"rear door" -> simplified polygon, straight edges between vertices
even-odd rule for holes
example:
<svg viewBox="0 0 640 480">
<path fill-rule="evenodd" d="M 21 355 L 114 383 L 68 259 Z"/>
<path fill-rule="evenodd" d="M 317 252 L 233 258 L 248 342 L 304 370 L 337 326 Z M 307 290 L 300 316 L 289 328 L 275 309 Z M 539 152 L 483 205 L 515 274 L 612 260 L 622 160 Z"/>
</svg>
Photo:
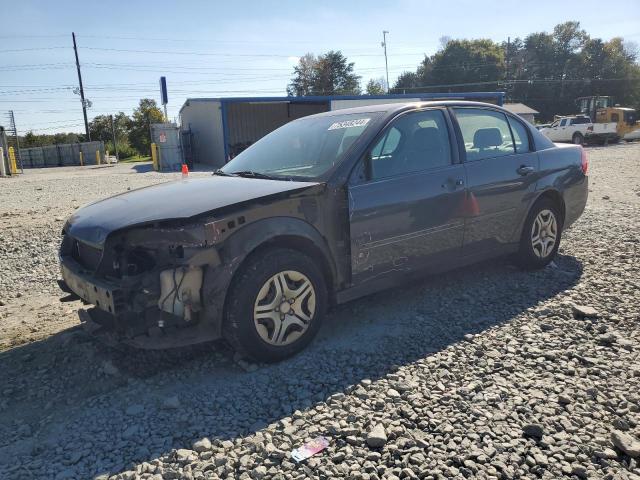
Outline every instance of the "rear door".
<svg viewBox="0 0 640 480">
<path fill-rule="evenodd" d="M 464 166 L 458 162 L 457 148 L 451 132 L 451 124 L 448 112 L 443 109 L 428 109 L 418 112 L 411 112 L 398 117 L 375 141 L 352 175 L 349 188 L 349 203 L 353 284 L 357 285 L 375 278 L 379 279 L 423 268 L 437 260 L 442 261 L 461 254 L 464 225 L 461 205 L 464 200 Z"/>
<path fill-rule="evenodd" d="M 477 108 L 455 107 L 454 111 L 464 144 L 465 152 L 464 166 L 466 171 L 468 191 L 464 240 L 464 254 L 473 254 L 498 248 L 512 242 L 523 217 L 526 213 L 529 200 L 534 193 L 539 165 L 537 154 L 531 148 L 532 142 L 527 128 L 522 121 L 510 115 L 488 108 Z"/>
</svg>

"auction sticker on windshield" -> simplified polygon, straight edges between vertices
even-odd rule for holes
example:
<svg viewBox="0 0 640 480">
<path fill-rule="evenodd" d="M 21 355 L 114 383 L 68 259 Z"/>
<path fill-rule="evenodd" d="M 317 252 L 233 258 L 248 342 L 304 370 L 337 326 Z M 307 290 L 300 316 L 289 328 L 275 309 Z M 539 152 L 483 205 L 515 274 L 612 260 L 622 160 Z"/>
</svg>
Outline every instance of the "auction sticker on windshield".
<svg viewBox="0 0 640 480">
<path fill-rule="evenodd" d="M 363 119 L 358 119 L 338 122 L 334 123 L 328 127 L 328 130 L 342 129 L 347 128 L 359 127 L 364 126 L 369 122 L 370 118 L 361 118 Z"/>
</svg>

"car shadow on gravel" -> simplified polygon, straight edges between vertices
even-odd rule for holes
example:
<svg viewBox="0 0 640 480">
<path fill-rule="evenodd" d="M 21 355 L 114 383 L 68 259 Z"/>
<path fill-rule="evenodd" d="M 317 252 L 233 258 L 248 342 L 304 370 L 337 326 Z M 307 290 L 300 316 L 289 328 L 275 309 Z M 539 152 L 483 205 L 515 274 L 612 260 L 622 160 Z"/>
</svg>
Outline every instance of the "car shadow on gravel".
<svg viewBox="0 0 640 480">
<path fill-rule="evenodd" d="M 135 163 L 132 167 L 133 171 L 134 169 L 136 173 L 144 173 L 153 172 L 154 170 L 153 164 L 150 162 L 142 162 L 138 163 Z"/>
<path fill-rule="evenodd" d="M 503 259 L 433 277 L 342 305 L 330 312 L 316 341 L 296 357 L 273 365 L 252 365 L 234 358 L 233 353 L 221 342 L 171 351 L 144 351 L 104 346 L 75 327 L 44 340 L 0 353 L 0 474 L 8 459 L 18 463 L 45 462 L 53 475 L 66 470 L 83 477 L 103 472 L 114 473 L 165 454 L 174 448 L 189 448 L 199 438 L 232 440 L 255 432 L 286 417 L 345 392 L 364 379 L 375 380 L 462 340 L 465 335 L 478 333 L 504 323 L 577 284 L 582 274 L 582 265 L 575 257 L 559 255 L 554 263 L 541 271 L 522 272 Z"/>
</svg>

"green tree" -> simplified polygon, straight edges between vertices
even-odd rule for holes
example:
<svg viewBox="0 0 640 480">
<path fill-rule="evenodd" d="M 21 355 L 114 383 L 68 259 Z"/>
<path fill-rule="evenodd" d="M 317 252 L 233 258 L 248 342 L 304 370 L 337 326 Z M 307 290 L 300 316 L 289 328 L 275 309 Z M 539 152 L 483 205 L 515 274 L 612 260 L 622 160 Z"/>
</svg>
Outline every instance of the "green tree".
<svg viewBox="0 0 640 480">
<path fill-rule="evenodd" d="M 393 88 L 393 93 L 407 93 L 406 90 L 414 90 L 421 85 L 422 76 L 417 72 L 406 71 L 399 75 Z"/>
<path fill-rule="evenodd" d="M 313 95 L 333 95 L 360 94 L 360 77 L 354 73 L 354 62 L 350 63 L 340 51 L 331 51 L 315 58 L 311 53 L 301 57 L 299 63 L 294 69 L 294 75 L 287 89 L 288 95 L 302 96 Z"/>
<path fill-rule="evenodd" d="M 618 104 L 636 108 L 640 106 L 640 67 L 637 62 L 637 46 L 618 37 L 607 41 L 590 37 L 578 22 L 571 21 L 557 25 L 552 32 L 533 32 L 523 39 L 517 38 L 512 42 L 498 44 L 488 40 L 463 40 L 441 39 L 441 49 L 433 55 L 425 58 L 415 71 L 404 72 L 396 81 L 393 91 L 398 93 L 428 91 L 462 92 L 471 90 L 506 91 L 507 101 L 522 102 L 541 112 L 539 120 L 550 120 L 554 115 L 576 113 L 576 98 L 581 96 L 602 95 L 613 96 Z"/>
<path fill-rule="evenodd" d="M 40 146 L 40 140 L 39 136 L 33 133 L 33 131 L 29 131 L 20 139 L 20 143 L 23 148 L 28 148 Z"/>
<path fill-rule="evenodd" d="M 483 89 L 484 83 L 502 79 L 504 74 L 504 52 L 500 45 L 490 40 L 485 39 L 473 40 L 453 40 L 447 37 L 441 40 L 441 49 L 432 56 L 426 56 L 415 72 L 405 72 L 398 78 L 393 89 L 395 93 L 411 91 L 417 92 L 424 91 L 466 91 Z M 472 83 L 476 85 L 463 86 L 459 84 Z M 451 87 L 441 87 L 441 85 L 456 85 Z"/>
<path fill-rule="evenodd" d="M 159 109 L 155 100 L 151 99 L 141 99 L 138 106 L 134 111 L 130 122 L 129 139 L 130 144 L 142 155 L 150 155 L 150 125 L 153 123 L 160 123 L 164 122 L 164 117 L 163 112 Z"/>
<path fill-rule="evenodd" d="M 441 51 L 437 52 L 427 61 L 423 62 L 422 74 L 425 85 L 440 85 L 466 83 L 477 83 L 468 87 L 457 87 L 458 91 L 471 90 L 479 90 L 483 83 L 503 78 L 504 70 L 504 53 L 499 44 L 487 39 L 478 40 L 449 40 Z"/>
<path fill-rule="evenodd" d="M 366 86 L 366 93 L 369 95 L 381 95 L 385 93 L 385 82 L 383 78 L 377 79 L 370 79 Z"/>
<path fill-rule="evenodd" d="M 105 147 L 110 153 L 115 153 L 113 141 L 113 133 L 110 115 L 98 115 L 92 120 L 89 125 L 92 140 L 100 140 L 105 142 Z M 120 112 L 113 116 L 113 124 L 115 131 L 118 151 L 121 157 L 131 154 L 131 147 L 129 143 L 129 131 L 131 127 L 131 120 L 124 112 Z"/>
<path fill-rule="evenodd" d="M 93 118 L 93 119 L 89 124 L 89 128 L 92 140 L 101 140 L 106 142 L 112 140 L 113 135 L 110 115 L 100 115 Z M 113 124 L 118 142 L 121 139 L 127 141 L 131 121 L 125 113 L 120 112 L 113 116 Z"/>
<path fill-rule="evenodd" d="M 51 145 L 68 144 L 77 143 L 83 140 L 83 136 L 72 132 L 67 133 L 43 134 L 36 134 L 29 130 L 23 137 L 20 137 L 20 144 L 22 148 L 27 148 Z"/>
<path fill-rule="evenodd" d="M 300 58 L 298 65 L 294 67 L 294 76 L 287 88 L 287 94 L 290 96 L 300 96 L 309 95 L 313 92 L 316 73 L 317 58 L 312 53 L 308 53 Z"/>
<path fill-rule="evenodd" d="M 516 63 L 521 62 L 513 71 L 513 79 L 515 83 L 509 90 L 511 100 L 524 102 L 541 112 L 540 120 L 549 120 L 555 115 L 576 113 L 576 99 L 581 96 L 604 95 L 614 97 L 616 102 L 622 105 L 637 107 L 640 100 L 640 70 L 633 52 L 628 50 L 621 38 L 614 38 L 606 42 L 597 38 L 592 38 L 581 28 L 579 22 L 566 22 L 555 27 L 552 33 L 538 32 L 528 35 L 511 57 Z"/>
</svg>

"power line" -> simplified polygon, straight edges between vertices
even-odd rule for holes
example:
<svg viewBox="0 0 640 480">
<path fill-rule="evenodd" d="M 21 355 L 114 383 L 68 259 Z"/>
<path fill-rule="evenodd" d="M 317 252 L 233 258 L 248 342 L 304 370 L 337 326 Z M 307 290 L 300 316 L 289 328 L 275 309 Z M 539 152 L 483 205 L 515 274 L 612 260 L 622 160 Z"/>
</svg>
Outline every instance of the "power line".
<svg viewBox="0 0 640 480">
<path fill-rule="evenodd" d="M 52 46 L 48 47 L 34 47 L 30 48 L 14 49 L 8 49 L 0 50 L 0 54 L 1 53 L 22 52 L 29 51 L 48 50 L 59 49 L 67 49 L 70 47 L 62 46 Z"/>
<path fill-rule="evenodd" d="M 245 58 L 283 58 L 300 57 L 303 55 L 297 54 L 250 54 L 232 53 L 210 52 L 178 51 L 151 50 L 135 49 L 122 49 L 99 47 L 83 47 L 83 49 L 102 51 L 107 51 L 150 54 L 177 55 L 213 56 L 227 57 L 236 58 L 240 57 Z M 345 56 L 349 57 L 380 57 L 380 54 L 352 54 Z M 406 56 L 425 55 L 421 52 L 419 53 L 396 53 L 395 56 Z"/>
<path fill-rule="evenodd" d="M 586 83 L 604 81 L 640 81 L 640 78 L 584 78 L 582 79 L 545 79 L 523 80 L 514 80 L 506 81 L 502 79 L 479 82 L 458 83 L 452 84 L 425 85 L 410 87 L 399 87 L 393 90 L 412 90 L 430 88 L 445 88 L 469 86 L 478 86 L 496 84 L 528 84 L 533 85 L 541 83 Z"/>
<path fill-rule="evenodd" d="M 52 125 L 56 124 L 72 122 L 83 121 L 83 119 L 79 119 L 73 118 L 75 119 L 69 119 L 59 120 L 47 122 L 41 122 L 31 123 L 31 125 Z"/>
<path fill-rule="evenodd" d="M 54 87 L 46 88 L 28 89 L 18 90 L 0 91 L 0 95 L 13 94 L 35 93 L 47 91 L 51 91 L 70 90 L 73 88 L 69 86 L 70 87 Z"/>
<path fill-rule="evenodd" d="M 72 124 L 56 126 L 51 127 L 39 128 L 34 128 L 26 130 L 22 130 L 19 132 L 23 133 L 33 131 L 52 130 L 64 128 L 82 127 L 85 123 L 78 123 L 76 124 Z"/>
<path fill-rule="evenodd" d="M 65 33 L 66 34 L 60 34 L 38 35 L 25 35 L 21 34 L 17 35 L 0 35 L 0 39 L 4 39 L 25 38 L 47 38 L 62 37 L 66 37 L 69 35 Z"/>
</svg>

